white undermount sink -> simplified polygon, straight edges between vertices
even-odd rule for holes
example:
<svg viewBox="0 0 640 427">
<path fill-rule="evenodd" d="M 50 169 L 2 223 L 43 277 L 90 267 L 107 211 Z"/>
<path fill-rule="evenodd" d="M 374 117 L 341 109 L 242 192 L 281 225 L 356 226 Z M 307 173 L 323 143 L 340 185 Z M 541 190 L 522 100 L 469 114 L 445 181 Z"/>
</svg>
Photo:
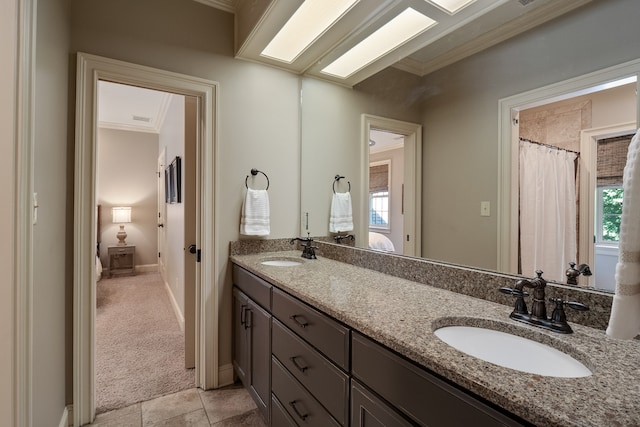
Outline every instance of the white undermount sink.
<svg viewBox="0 0 640 427">
<path fill-rule="evenodd" d="M 516 370 L 544 376 L 571 378 L 576 378 L 589 376 L 593 373 L 583 364 L 569 355 L 545 344 L 515 335 L 486 328 L 466 326 L 446 326 L 435 330 L 435 335 L 449 345 L 467 354 L 491 363 Z"/>
<path fill-rule="evenodd" d="M 272 260 L 266 260 L 261 262 L 261 264 L 269 266 L 285 267 L 289 267 L 301 265 L 302 263 L 298 261 L 283 259 L 274 259 Z"/>
</svg>

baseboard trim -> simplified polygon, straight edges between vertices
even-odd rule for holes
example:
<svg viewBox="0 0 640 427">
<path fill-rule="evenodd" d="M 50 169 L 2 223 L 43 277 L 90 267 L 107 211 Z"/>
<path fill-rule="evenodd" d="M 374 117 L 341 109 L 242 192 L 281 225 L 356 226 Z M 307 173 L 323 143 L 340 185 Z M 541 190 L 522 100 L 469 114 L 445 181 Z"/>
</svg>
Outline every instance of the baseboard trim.
<svg viewBox="0 0 640 427">
<path fill-rule="evenodd" d="M 167 291 L 175 315 L 181 330 L 184 334 L 185 328 L 185 323 L 183 315 L 170 287 L 168 283 L 164 281 L 166 291 Z"/>
<path fill-rule="evenodd" d="M 223 387 L 234 383 L 234 373 L 233 364 L 225 364 L 227 365 L 220 366 L 218 370 L 218 387 Z"/>
<path fill-rule="evenodd" d="M 65 407 L 63 411 L 61 419 L 58 426 L 61 427 L 68 427 L 70 426 L 69 422 L 70 424 L 69 412 L 67 407 Z"/>
<path fill-rule="evenodd" d="M 139 273 L 146 273 L 157 272 L 159 271 L 158 266 L 158 264 L 147 264 L 145 265 L 136 265 L 136 272 Z"/>
</svg>

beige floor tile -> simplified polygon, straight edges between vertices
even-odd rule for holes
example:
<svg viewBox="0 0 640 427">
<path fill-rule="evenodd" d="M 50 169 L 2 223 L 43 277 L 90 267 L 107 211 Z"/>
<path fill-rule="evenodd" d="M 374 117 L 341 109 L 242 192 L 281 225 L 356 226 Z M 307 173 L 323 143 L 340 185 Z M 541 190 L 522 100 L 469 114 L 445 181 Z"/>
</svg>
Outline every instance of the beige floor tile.
<svg viewBox="0 0 640 427">
<path fill-rule="evenodd" d="M 178 416 L 167 420 L 161 421 L 157 423 L 152 424 L 152 427 L 210 427 L 210 424 L 204 409 L 199 409 L 199 410 Z"/>
<path fill-rule="evenodd" d="M 222 421 L 216 423 L 212 423 L 211 427 L 267 427 L 267 426 L 260 415 L 257 409 L 240 415 L 232 417 Z"/>
<path fill-rule="evenodd" d="M 139 403 L 124 408 L 104 413 L 97 415 L 95 421 L 89 426 L 98 427 L 142 427 L 141 404 Z"/>
<path fill-rule="evenodd" d="M 227 388 L 215 390 L 200 391 L 201 398 L 208 417 L 212 425 L 216 423 L 245 413 L 256 409 L 256 405 L 248 393 L 245 389 L 237 386 L 233 386 Z"/>
<path fill-rule="evenodd" d="M 167 420 L 202 409 L 202 403 L 197 389 L 190 389 L 185 391 L 166 396 L 160 397 L 153 400 L 142 403 L 142 424 L 144 427 L 152 425 L 161 421 Z"/>
</svg>

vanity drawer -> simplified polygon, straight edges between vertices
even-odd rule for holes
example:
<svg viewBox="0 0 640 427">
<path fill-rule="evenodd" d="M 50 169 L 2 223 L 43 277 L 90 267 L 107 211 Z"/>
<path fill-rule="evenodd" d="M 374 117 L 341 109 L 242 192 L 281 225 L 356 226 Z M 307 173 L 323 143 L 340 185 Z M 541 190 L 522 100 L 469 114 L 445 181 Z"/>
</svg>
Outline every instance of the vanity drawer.
<svg viewBox="0 0 640 427">
<path fill-rule="evenodd" d="M 233 267 L 233 283 L 252 299 L 265 309 L 270 310 L 271 294 L 272 285 L 246 270 L 234 264 Z"/>
<path fill-rule="evenodd" d="M 329 317 L 279 290 L 275 287 L 273 290 L 272 313 L 276 318 L 342 368 L 348 371 L 349 341 L 349 330 Z"/>
<path fill-rule="evenodd" d="M 348 418 L 348 397 L 349 383 L 348 376 L 327 359 L 276 320 L 272 320 L 272 353 L 285 368 L 332 414 L 341 424 L 345 425 Z"/>
<path fill-rule="evenodd" d="M 421 425 L 451 426 L 472 425 L 476 427 L 511 426 L 519 426 L 523 425 L 489 406 L 393 353 L 389 350 L 355 332 L 352 336 L 352 375 L 366 385 L 410 418 Z"/>
<path fill-rule="evenodd" d="M 332 426 L 339 427 L 340 425 L 321 405 L 312 395 L 299 384 L 296 380 L 282 365 L 275 357 L 272 357 L 272 391 L 275 396 L 283 405 L 286 411 L 290 416 L 298 425 L 314 427 L 327 427 Z"/>
<path fill-rule="evenodd" d="M 286 411 L 279 400 L 272 393 L 271 404 L 271 426 L 278 427 L 297 427 L 297 425 Z"/>
</svg>

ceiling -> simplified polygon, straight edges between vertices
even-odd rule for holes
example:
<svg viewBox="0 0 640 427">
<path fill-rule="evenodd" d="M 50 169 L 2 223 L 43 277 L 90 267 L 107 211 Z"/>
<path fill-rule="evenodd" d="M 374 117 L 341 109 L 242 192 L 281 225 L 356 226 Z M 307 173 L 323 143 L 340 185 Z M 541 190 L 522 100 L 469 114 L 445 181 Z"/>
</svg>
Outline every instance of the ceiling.
<svg viewBox="0 0 640 427">
<path fill-rule="evenodd" d="M 154 133 L 159 133 L 165 118 L 172 94 L 138 87 L 103 81 L 99 81 L 98 88 L 98 126 L 104 128 Z"/>
<path fill-rule="evenodd" d="M 452 15 L 426 0 L 361 0 L 347 12 L 328 30 L 321 35 L 290 64 L 262 56 L 261 52 L 304 0 L 194 0 L 235 14 L 236 30 L 236 57 L 266 64 L 301 74 L 312 76 L 347 86 L 353 86 L 385 68 L 391 66 L 422 76 L 485 49 L 570 11 L 592 0 L 476 0 Z M 400 13 L 410 7 L 436 20 L 437 24 L 409 40 L 399 47 L 365 66 L 343 79 L 323 73 L 322 69 Z"/>
</svg>

